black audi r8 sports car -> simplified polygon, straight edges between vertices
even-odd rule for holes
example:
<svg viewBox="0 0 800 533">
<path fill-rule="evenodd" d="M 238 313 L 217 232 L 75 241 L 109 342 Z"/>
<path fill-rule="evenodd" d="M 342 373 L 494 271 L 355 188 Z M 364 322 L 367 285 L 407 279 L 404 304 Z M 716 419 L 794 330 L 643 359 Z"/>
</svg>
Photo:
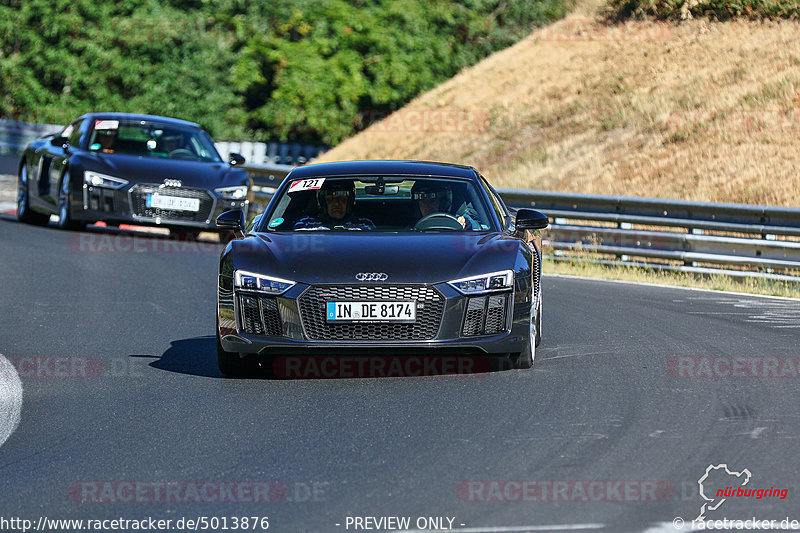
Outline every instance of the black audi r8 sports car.
<svg viewBox="0 0 800 533">
<path fill-rule="evenodd" d="M 266 360 L 296 356 L 307 358 L 343 356 L 355 353 L 368 357 L 424 355 L 502 356 L 519 368 L 530 368 L 541 333 L 542 307 L 541 284 L 541 241 L 537 231 L 548 226 L 546 215 L 527 208 L 512 213 L 484 177 L 471 167 L 440 163 L 404 161 L 358 161 L 309 165 L 293 169 L 276 192 L 264 213 L 244 228 L 244 215 L 236 209 L 222 214 L 216 223 L 237 233 L 222 253 L 218 281 L 217 353 L 220 370 L 228 375 L 244 375 Z"/>
<path fill-rule="evenodd" d="M 121 113 L 91 113 L 79 117 L 60 132 L 35 140 L 24 150 L 19 167 L 17 214 L 20 221 L 41 225 L 47 224 L 51 214 L 58 215 L 60 228 L 77 229 L 97 221 L 158 226 L 186 230 L 217 230 L 214 220 L 219 213 L 232 209 L 248 210 L 248 174 L 237 166 L 245 161 L 240 155 L 232 154 L 230 161 L 222 161 L 211 138 L 198 124 L 166 117 Z"/>
</svg>

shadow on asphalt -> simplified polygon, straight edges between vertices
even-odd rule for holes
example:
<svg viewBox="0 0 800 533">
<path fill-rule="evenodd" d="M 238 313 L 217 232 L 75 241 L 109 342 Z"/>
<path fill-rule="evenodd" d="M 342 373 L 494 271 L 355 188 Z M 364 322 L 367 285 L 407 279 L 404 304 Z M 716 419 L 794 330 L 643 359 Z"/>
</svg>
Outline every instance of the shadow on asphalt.
<svg viewBox="0 0 800 533">
<path fill-rule="evenodd" d="M 262 366 L 252 368 L 247 378 L 281 380 L 385 378 L 444 378 L 485 377 L 488 373 L 510 369 L 508 361 L 502 358 L 479 356 L 432 355 L 428 354 L 406 355 L 365 354 L 357 352 L 353 354 L 288 355 L 262 359 Z M 160 357 L 148 364 L 153 368 L 188 375 L 217 378 L 226 378 L 218 369 L 216 358 L 216 337 L 210 335 L 172 341 L 170 346 Z M 133 354 L 129 357 L 143 357 Z"/>
<path fill-rule="evenodd" d="M 125 224 L 117 225 L 109 225 L 103 222 L 98 222 L 81 229 L 60 230 L 52 219 L 46 226 L 30 226 L 18 220 L 15 211 L 0 212 L 0 222 L 11 223 L 33 228 L 45 228 L 68 235 L 70 244 L 74 251 L 94 252 L 205 252 L 218 254 L 222 248 L 233 236 L 227 232 L 219 235 L 212 231 L 183 230 L 152 226 L 138 226 Z"/>
<path fill-rule="evenodd" d="M 216 358 L 216 336 L 210 335 L 179 340 L 171 341 L 171 346 L 156 360 L 150 363 L 151 367 L 171 372 L 206 377 L 220 378 L 224 377 L 218 368 Z"/>
</svg>

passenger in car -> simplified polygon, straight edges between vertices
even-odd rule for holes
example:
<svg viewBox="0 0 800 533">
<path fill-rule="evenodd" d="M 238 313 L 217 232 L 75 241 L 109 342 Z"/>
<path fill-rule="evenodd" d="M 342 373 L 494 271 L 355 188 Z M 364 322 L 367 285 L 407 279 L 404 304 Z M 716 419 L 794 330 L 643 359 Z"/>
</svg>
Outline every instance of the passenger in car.
<svg viewBox="0 0 800 533">
<path fill-rule="evenodd" d="M 420 214 L 420 219 L 433 214 L 440 213 L 448 214 L 455 217 L 464 229 L 472 230 L 482 228 L 477 220 L 478 217 L 476 212 L 465 204 L 462 204 L 455 214 L 451 213 L 452 206 L 453 192 L 445 183 L 424 181 L 417 181 L 412 188 L 411 195 L 416 204 Z"/>
</svg>

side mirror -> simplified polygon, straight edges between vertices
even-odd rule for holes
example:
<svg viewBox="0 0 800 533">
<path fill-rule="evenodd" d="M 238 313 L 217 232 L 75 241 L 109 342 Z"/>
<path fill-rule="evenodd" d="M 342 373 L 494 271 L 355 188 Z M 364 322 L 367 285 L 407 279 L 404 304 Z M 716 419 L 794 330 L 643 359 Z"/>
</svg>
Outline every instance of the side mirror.
<svg viewBox="0 0 800 533">
<path fill-rule="evenodd" d="M 216 218 L 216 223 L 217 227 L 233 230 L 234 233 L 237 238 L 242 238 L 245 236 L 243 231 L 245 226 L 244 213 L 240 210 L 237 209 L 224 212 Z"/>
<path fill-rule="evenodd" d="M 68 139 L 67 137 L 59 136 L 55 136 L 57 137 L 53 137 L 50 141 L 51 145 L 58 147 L 65 148 L 68 144 Z"/>
<path fill-rule="evenodd" d="M 532 209 L 522 208 L 517 211 L 515 225 L 517 230 L 530 230 L 545 229 L 549 224 L 549 220 L 547 216 L 540 212 Z"/>
<path fill-rule="evenodd" d="M 240 165 L 244 164 L 246 160 L 245 161 L 245 157 L 238 153 L 233 153 L 233 152 L 229 154 L 229 164 L 233 166 Z"/>
</svg>

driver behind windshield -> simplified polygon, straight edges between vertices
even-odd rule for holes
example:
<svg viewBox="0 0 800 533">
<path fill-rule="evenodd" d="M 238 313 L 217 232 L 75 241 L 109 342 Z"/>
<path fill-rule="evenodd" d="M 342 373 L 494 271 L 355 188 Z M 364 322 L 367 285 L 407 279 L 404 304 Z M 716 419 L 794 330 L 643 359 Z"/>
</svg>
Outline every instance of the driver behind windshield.
<svg viewBox="0 0 800 533">
<path fill-rule="evenodd" d="M 116 130 L 96 130 L 96 138 L 97 144 L 92 145 L 90 149 L 102 151 L 104 153 L 114 153 L 114 148 L 116 137 Z"/>
<path fill-rule="evenodd" d="M 372 230 L 376 228 L 371 220 L 353 215 L 353 209 L 355 202 L 355 186 L 353 180 L 327 180 L 317 192 L 317 205 L 319 212 L 315 215 L 303 217 L 296 222 L 293 230 L 328 230 L 332 229 L 365 230 Z"/>
<path fill-rule="evenodd" d="M 420 212 L 420 220 L 425 217 L 439 213 L 454 216 L 464 229 L 468 229 L 472 230 L 482 228 L 477 221 L 479 215 L 472 209 L 463 204 L 459 210 L 453 215 L 450 211 L 452 207 L 452 201 L 453 195 L 452 191 L 445 183 L 437 182 L 417 181 L 412 188 L 411 194 Z"/>
</svg>

